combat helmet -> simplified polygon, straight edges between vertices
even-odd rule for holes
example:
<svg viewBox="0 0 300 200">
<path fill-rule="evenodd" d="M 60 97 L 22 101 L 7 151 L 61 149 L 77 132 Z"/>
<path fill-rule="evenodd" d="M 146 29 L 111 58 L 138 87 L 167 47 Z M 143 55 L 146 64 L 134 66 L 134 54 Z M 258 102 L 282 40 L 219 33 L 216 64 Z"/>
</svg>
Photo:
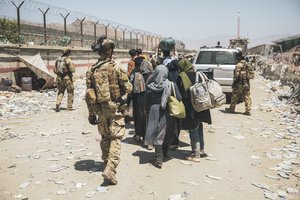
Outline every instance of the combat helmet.
<svg viewBox="0 0 300 200">
<path fill-rule="evenodd" d="M 106 54 L 109 49 L 112 49 L 112 51 L 115 47 L 115 45 L 113 41 L 109 39 L 104 35 L 103 35 L 99 37 L 96 43 L 91 46 L 92 50 L 96 52 L 97 51 L 98 53 L 102 53 Z"/>
<path fill-rule="evenodd" d="M 70 50 L 71 52 L 70 48 L 66 47 L 62 49 L 62 53 L 65 55 L 70 54 Z"/>
</svg>

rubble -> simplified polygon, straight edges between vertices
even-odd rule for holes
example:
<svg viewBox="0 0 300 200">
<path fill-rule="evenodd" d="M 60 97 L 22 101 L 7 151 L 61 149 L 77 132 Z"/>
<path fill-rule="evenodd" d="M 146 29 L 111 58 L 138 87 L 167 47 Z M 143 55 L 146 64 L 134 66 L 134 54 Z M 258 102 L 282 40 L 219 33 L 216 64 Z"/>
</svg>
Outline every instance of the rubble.
<svg viewBox="0 0 300 200">
<path fill-rule="evenodd" d="M 56 97 L 57 94 L 56 89 L 48 89 L 50 90 L 39 91 L 41 92 L 36 91 L 26 92 L 17 93 L 8 91 L 0 91 L 0 119 L 6 119 L 32 115 L 37 114 L 44 111 L 54 109 L 55 105 Z M 85 80 L 79 79 L 74 82 L 75 87 L 74 108 L 78 107 L 81 99 L 83 99 L 85 92 L 86 87 L 85 84 Z M 62 107 L 66 107 L 66 96 L 62 103 Z"/>
</svg>

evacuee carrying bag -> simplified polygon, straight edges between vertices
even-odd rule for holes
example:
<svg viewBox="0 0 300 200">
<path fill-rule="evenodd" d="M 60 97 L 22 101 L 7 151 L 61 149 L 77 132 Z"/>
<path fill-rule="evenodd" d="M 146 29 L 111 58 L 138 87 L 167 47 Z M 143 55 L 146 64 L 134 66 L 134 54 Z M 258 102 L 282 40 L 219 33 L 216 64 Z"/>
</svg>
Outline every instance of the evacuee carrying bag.
<svg viewBox="0 0 300 200">
<path fill-rule="evenodd" d="M 207 84 L 206 82 L 207 78 L 205 74 L 201 72 L 196 72 L 196 82 L 194 85 L 190 86 L 191 103 L 195 111 L 198 112 L 209 109 L 212 107 L 211 100 Z M 199 82 L 199 77 L 201 78 L 201 82 Z"/>
<path fill-rule="evenodd" d="M 186 114 L 184 104 L 180 101 L 177 100 L 176 93 L 174 88 L 174 84 L 175 83 L 171 82 L 171 89 L 173 93 L 174 96 L 172 96 L 172 95 L 168 97 L 168 107 L 170 115 L 170 116 L 174 117 L 179 118 L 181 119 L 186 117 Z"/>
<path fill-rule="evenodd" d="M 222 89 L 220 85 L 217 81 L 211 79 L 207 79 L 206 83 L 207 83 L 208 90 L 209 92 L 212 105 L 211 108 L 216 108 L 221 106 L 226 103 L 226 96 L 222 91 Z"/>
</svg>

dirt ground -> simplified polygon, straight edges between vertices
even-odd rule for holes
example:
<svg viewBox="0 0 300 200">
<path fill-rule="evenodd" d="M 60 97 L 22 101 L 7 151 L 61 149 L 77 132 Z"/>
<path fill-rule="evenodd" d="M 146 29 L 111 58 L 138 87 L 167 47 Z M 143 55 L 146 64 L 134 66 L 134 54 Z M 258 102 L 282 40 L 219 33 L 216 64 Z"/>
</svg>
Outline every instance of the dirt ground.
<svg viewBox="0 0 300 200">
<path fill-rule="evenodd" d="M 182 131 L 180 137 L 181 142 L 178 150 L 169 152 L 170 158 L 164 162 L 162 169 L 158 169 L 149 164 L 150 160 L 154 158 L 154 151 L 149 151 L 141 145 L 134 142 L 132 138 L 133 126 L 127 125 L 127 133 L 122 143 L 121 163 L 117 169 L 118 186 L 108 186 L 103 183 L 101 154 L 98 139 L 97 127 L 89 124 L 87 118 L 88 114 L 84 101 L 76 99 L 81 102 L 74 112 L 63 110 L 57 114 L 52 108 L 46 112 L 36 115 L 1 121 L 0 126 L 1 135 L 10 132 L 13 137 L 0 142 L 0 200 L 20 199 L 41 200 L 92 199 L 123 200 L 155 200 L 180 199 L 196 200 L 201 199 L 234 200 L 246 199 L 253 200 L 265 199 L 266 195 L 271 199 L 300 199 L 300 179 L 291 174 L 288 179 L 278 175 L 278 171 L 274 169 L 278 164 L 287 160 L 283 155 L 283 149 L 295 144 L 295 139 L 289 137 L 283 138 L 276 137 L 277 133 L 288 134 L 287 127 L 275 113 L 261 111 L 260 106 L 272 94 L 265 91 L 263 82 L 255 79 L 252 83 L 251 94 L 253 99 L 252 116 L 246 116 L 241 114 L 244 110 L 244 104 L 237 105 L 236 114 L 224 113 L 224 109 L 227 105 L 211 110 L 213 125 L 204 125 L 205 137 L 205 150 L 209 154 L 209 158 L 202 158 L 201 163 L 194 163 L 184 160 L 190 152 L 189 137 L 187 132 Z M 299 150 L 293 159 L 292 172 L 300 169 Z"/>
</svg>

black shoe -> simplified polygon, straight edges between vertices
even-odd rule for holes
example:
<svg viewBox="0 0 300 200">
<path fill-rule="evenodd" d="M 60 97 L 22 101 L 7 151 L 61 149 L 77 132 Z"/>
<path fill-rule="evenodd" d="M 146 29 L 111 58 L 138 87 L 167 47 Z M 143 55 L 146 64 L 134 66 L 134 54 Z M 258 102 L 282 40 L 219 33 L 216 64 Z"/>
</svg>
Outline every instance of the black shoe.
<svg viewBox="0 0 300 200">
<path fill-rule="evenodd" d="M 160 162 L 156 160 L 152 160 L 150 161 L 152 165 L 159 169 L 163 168 L 162 167 L 162 162 Z"/>
<path fill-rule="evenodd" d="M 57 103 L 56 106 L 55 111 L 58 112 L 60 111 L 60 107 Z"/>
<path fill-rule="evenodd" d="M 205 153 L 201 153 L 200 156 L 200 158 L 204 158 L 209 156 Z"/>
</svg>

